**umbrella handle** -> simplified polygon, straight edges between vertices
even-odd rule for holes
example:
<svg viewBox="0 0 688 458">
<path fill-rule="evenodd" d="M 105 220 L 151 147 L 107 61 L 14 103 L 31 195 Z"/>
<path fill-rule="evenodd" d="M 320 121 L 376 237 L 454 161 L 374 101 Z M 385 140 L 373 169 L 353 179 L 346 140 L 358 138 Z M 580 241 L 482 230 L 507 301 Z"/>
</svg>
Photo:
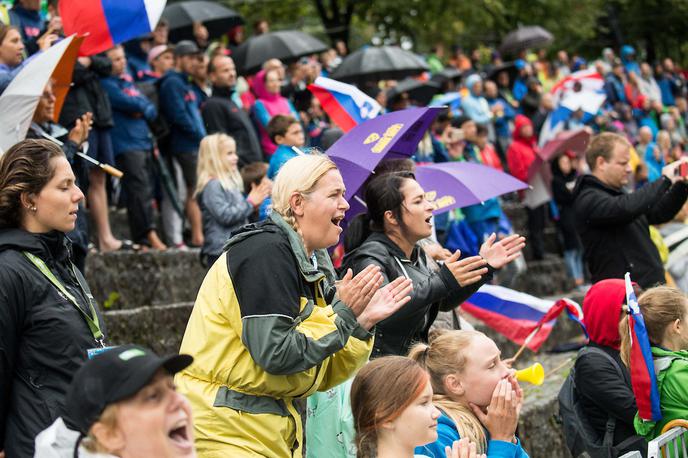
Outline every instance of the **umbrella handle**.
<svg viewBox="0 0 688 458">
<path fill-rule="evenodd" d="M 114 167 L 107 164 L 100 164 L 100 168 L 105 172 L 117 178 L 121 178 L 124 174 L 122 171 Z"/>
</svg>

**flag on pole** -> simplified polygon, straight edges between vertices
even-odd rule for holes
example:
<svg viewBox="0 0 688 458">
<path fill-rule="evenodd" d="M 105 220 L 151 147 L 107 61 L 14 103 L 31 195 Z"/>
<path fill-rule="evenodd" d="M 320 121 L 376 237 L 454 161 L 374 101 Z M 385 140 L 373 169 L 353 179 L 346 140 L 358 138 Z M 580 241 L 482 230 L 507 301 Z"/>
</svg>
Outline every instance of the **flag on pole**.
<svg viewBox="0 0 688 458">
<path fill-rule="evenodd" d="M 60 0 L 58 6 L 64 29 L 66 35 L 77 34 L 86 36 L 80 50 L 80 55 L 85 56 L 93 55 L 111 48 L 115 45 L 134 38 L 150 33 L 158 23 L 166 4 L 166 0 Z"/>
<path fill-rule="evenodd" d="M 629 309 L 629 330 L 631 342 L 630 361 L 630 369 L 632 388 L 635 395 L 638 408 L 638 414 L 641 419 L 648 421 L 658 421 L 662 419 L 659 392 L 657 385 L 653 359 L 649 339 L 645 325 L 630 278 L 630 273 L 625 273 L 625 279 L 627 304 Z"/>
<path fill-rule="evenodd" d="M 566 298 L 555 301 L 542 299 L 503 287 L 492 285 L 484 285 L 461 306 L 462 310 L 482 321 L 488 326 L 519 345 L 525 345 L 533 351 L 538 351 L 551 333 L 557 317 L 565 310 L 571 319 L 579 323 L 587 337 L 587 332 L 582 322 L 583 316 L 582 308 L 575 302 Z"/>
<path fill-rule="evenodd" d="M 554 85 L 550 91 L 555 107 L 546 119 L 539 137 L 539 143 L 541 147 L 550 140 L 554 139 L 556 135 L 564 129 L 565 122 L 579 109 L 583 112 L 582 122 L 586 123 L 594 118 L 606 100 L 606 93 L 604 89 L 604 79 L 594 68 L 579 71 L 571 74 Z"/>
<path fill-rule="evenodd" d="M 361 91 L 352 85 L 328 78 L 322 77 L 318 77 L 313 84 L 309 84 L 308 88 L 319 101 L 323 109 L 337 126 L 345 132 L 347 132 L 357 125 L 369 119 L 375 118 L 381 111 L 381 107 L 378 102 Z"/>
</svg>

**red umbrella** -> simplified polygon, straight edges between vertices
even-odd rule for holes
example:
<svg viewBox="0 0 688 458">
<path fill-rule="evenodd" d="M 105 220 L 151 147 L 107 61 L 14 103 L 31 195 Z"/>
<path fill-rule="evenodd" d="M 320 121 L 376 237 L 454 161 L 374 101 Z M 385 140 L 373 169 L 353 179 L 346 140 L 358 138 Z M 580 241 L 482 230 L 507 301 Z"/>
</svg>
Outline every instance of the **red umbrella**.
<svg viewBox="0 0 688 458">
<path fill-rule="evenodd" d="M 541 158 L 545 161 L 551 160 L 567 151 L 571 151 L 575 152 L 580 156 L 585 152 L 592 136 L 590 132 L 585 129 L 580 129 L 582 130 L 560 132 L 553 140 L 548 141 L 538 153 Z"/>
<path fill-rule="evenodd" d="M 537 151 L 537 156 L 531 165 L 528 172 L 528 177 L 529 181 L 542 167 L 544 163 L 553 159 L 568 151 L 576 152 L 579 157 L 583 155 L 589 144 L 592 134 L 585 128 L 580 130 L 560 132 L 555 138 L 547 142 L 542 148 Z M 549 182 L 548 173 L 545 173 L 546 176 Z"/>
</svg>

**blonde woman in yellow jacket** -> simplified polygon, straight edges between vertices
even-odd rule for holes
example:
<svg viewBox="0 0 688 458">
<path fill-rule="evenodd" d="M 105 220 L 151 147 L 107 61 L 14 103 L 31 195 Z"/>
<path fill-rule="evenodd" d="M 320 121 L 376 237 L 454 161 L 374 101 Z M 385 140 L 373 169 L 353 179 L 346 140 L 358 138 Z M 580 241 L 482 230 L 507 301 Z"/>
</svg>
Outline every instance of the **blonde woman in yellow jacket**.
<svg viewBox="0 0 688 458">
<path fill-rule="evenodd" d="M 378 268 L 367 269 L 353 278 L 350 272 L 334 287 L 332 269 L 326 248 L 337 243 L 342 230 L 339 226 L 349 205 L 344 198 L 344 183 L 335 165 L 326 156 L 309 155 L 293 158 L 280 170 L 273 188 L 273 213 L 267 221 L 245 227 L 229 241 L 222 256 L 211 267 L 199 291 L 180 350 L 194 357 L 194 364 L 177 375 L 176 382 L 180 390 L 191 401 L 194 413 L 196 445 L 199 457 L 301 457 L 303 440 L 302 422 L 293 404 L 294 398 L 304 398 L 318 391 L 324 391 L 347 380 L 368 360 L 373 341 L 371 330 L 376 323 L 390 315 L 410 299 L 411 281 L 401 277 L 381 289 L 382 277 Z"/>
</svg>

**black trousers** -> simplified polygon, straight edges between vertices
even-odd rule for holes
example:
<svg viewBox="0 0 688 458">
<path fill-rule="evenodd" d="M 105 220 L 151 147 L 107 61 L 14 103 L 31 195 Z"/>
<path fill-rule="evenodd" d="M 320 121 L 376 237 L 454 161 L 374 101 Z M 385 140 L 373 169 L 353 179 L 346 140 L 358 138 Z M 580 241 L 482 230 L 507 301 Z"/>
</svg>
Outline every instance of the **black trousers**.
<svg viewBox="0 0 688 458">
<path fill-rule="evenodd" d="M 151 155 L 150 151 L 132 151 L 120 154 L 116 158 L 117 166 L 123 171 L 122 186 L 127 212 L 129 226 L 132 240 L 136 243 L 148 244 L 147 235 L 151 230 L 155 229 L 155 223 L 151 179 L 151 165 L 150 161 Z"/>
<path fill-rule="evenodd" d="M 532 249 L 533 258 L 536 260 L 542 260 L 544 256 L 544 231 L 548 204 L 546 203 L 533 209 L 526 207 L 527 214 L 528 238 L 528 242 Z"/>
</svg>

